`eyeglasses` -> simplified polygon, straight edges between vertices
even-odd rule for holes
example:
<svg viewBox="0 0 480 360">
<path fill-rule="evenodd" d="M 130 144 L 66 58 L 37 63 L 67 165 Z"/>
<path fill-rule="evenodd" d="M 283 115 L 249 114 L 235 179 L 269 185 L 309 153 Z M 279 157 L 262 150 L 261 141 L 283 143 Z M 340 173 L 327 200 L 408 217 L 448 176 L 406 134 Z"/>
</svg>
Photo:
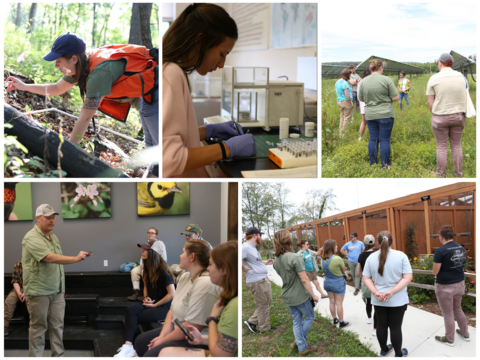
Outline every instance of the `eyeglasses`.
<svg viewBox="0 0 480 360">
<path fill-rule="evenodd" d="M 355 238 L 352 236 L 350 236 L 350 239 Z"/>
<path fill-rule="evenodd" d="M 147 232 L 147 234 L 151 234 L 156 235 L 156 232 Z"/>
</svg>

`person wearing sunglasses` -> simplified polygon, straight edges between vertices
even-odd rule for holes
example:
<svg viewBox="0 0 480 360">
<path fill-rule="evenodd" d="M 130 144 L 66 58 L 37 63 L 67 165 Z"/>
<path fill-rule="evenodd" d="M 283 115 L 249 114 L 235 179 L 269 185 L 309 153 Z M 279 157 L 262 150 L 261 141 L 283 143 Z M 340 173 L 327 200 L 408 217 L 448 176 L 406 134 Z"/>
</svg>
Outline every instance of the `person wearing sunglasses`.
<svg viewBox="0 0 480 360">
<path fill-rule="evenodd" d="M 144 259 L 140 258 L 140 265 L 132 269 L 131 274 L 131 278 L 133 286 L 133 292 L 131 296 L 127 297 L 128 300 L 134 301 L 138 300 L 143 302 L 143 297 L 140 291 L 140 280 L 143 275 L 143 260 Z M 154 227 L 150 227 L 147 232 L 148 242 L 152 240 L 156 240 L 152 247 L 156 251 L 157 251 L 166 263 L 167 260 L 167 254 L 165 244 L 160 240 L 158 240 L 158 230 Z"/>
</svg>

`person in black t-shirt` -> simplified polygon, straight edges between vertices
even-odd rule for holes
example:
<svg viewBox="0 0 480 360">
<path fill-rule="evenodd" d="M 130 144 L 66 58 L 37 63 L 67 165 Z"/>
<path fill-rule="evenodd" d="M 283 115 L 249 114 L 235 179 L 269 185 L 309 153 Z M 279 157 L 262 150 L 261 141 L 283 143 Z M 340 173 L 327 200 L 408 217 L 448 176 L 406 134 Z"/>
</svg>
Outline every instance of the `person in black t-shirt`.
<svg viewBox="0 0 480 360">
<path fill-rule="evenodd" d="M 456 331 L 465 341 L 470 341 L 468 327 L 467 319 L 461 307 L 462 298 L 465 293 L 464 268 L 467 256 L 464 248 L 453 240 L 455 233 L 453 227 L 449 225 L 444 225 L 439 230 L 439 238 L 442 246 L 435 251 L 434 260 L 433 273 L 436 277 L 435 293 L 444 317 L 446 336 L 435 336 L 436 341 L 449 346 L 454 346 L 455 335 L 455 317 L 456 318 L 460 329 Z"/>
<path fill-rule="evenodd" d="M 125 322 L 125 344 L 117 350 L 120 351 L 113 357 L 136 357 L 137 355 L 133 345 L 134 337 L 140 333 L 138 326 L 140 324 L 165 320 L 167 314 L 170 309 L 171 303 L 175 292 L 173 276 L 168 265 L 162 257 L 157 247 L 151 247 L 156 240 L 152 240 L 146 243 L 136 245 L 142 248 L 141 253 L 144 265 L 143 273 L 144 289 L 144 297 L 143 304 L 137 303 L 128 307 Z"/>
<path fill-rule="evenodd" d="M 363 271 L 367 258 L 376 251 L 375 247 L 375 237 L 369 234 L 365 236 L 363 242 L 365 246 L 365 250 L 359 255 L 358 262 L 360 266 L 357 267 L 357 274 L 362 280 L 361 288 L 362 298 L 366 305 L 367 319 L 367 323 L 370 324 L 372 323 L 372 314 L 371 293 L 365 285 L 363 281 Z M 372 335 L 376 336 L 377 320 L 376 315 L 374 311 L 373 318 L 373 330 Z"/>
</svg>

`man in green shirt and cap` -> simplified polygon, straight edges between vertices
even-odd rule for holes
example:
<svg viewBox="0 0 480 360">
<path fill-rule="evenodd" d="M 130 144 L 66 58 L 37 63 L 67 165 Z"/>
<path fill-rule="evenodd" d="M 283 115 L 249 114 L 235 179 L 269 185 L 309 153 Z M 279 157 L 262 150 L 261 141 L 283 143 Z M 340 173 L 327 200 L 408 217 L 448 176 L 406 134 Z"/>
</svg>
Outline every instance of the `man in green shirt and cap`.
<svg viewBox="0 0 480 360">
<path fill-rule="evenodd" d="M 52 356 L 64 356 L 63 336 L 65 305 L 64 295 L 65 289 L 65 278 L 63 265 L 79 262 L 92 254 L 81 250 L 77 256 L 63 256 L 58 238 L 52 233 L 55 223 L 55 215 L 59 215 L 49 204 L 41 204 L 36 211 L 37 224 L 25 236 L 22 242 L 22 256 L 24 292 L 28 311 L 30 316 L 29 337 L 29 357 L 43 357 L 45 341 L 45 331 L 49 330 L 50 341 Z"/>
</svg>

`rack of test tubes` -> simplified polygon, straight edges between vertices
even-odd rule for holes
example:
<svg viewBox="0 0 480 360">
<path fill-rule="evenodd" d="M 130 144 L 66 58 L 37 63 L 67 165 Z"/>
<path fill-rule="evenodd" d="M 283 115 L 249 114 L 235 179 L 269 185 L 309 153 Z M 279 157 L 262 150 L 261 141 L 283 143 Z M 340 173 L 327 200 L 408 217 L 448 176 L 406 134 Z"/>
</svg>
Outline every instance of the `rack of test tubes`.
<svg viewBox="0 0 480 360">
<path fill-rule="evenodd" d="M 269 149 L 269 158 L 281 168 L 290 168 L 317 165 L 317 141 L 307 141 L 304 139 L 283 139 L 282 142 L 276 144 L 278 147 Z"/>
</svg>

